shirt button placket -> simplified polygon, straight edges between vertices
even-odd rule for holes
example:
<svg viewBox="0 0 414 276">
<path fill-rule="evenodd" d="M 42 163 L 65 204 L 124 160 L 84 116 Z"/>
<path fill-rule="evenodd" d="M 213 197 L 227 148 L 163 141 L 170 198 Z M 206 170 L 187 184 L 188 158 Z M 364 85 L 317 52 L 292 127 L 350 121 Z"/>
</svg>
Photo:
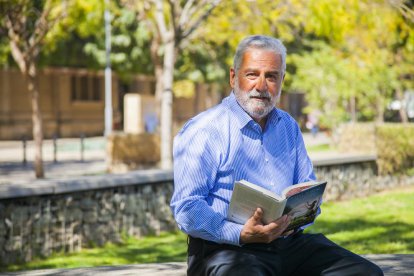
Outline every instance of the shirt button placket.
<svg viewBox="0 0 414 276">
<path fill-rule="evenodd" d="M 272 169 L 269 166 L 269 158 L 267 152 L 266 152 L 264 147 L 263 144 L 264 135 L 262 134 L 260 138 L 261 140 L 262 149 L 262 153 L 264 157 L 263 160 L 264 160 L 264 164 L 265 172 L 269 172 Z M 272 186 L 274 186 L 274 184 L 273 180 L 268 179 L 271 181 L 267 182 Z M 268 176 L 270 175 L 267 173 L 264 174 Z"/>
</svg>

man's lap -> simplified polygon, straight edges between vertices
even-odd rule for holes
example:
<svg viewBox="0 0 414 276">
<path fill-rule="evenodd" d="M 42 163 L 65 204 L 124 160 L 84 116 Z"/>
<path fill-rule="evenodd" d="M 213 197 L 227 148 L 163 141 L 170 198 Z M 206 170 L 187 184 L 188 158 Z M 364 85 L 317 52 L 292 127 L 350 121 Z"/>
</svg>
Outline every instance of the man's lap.
<svg viewBox="0 0 414 276">
<path fill-rule="evenodd" d="M 269 244 L 249 244 L 241 247 L 229 245 L 222 245 L 198 239 L 190 238 L 189 247 L 189 266 L 188 275 L 229 275 L 229 273 L 240 275 L 244 272 L 244 275 L 320 275 L 324 274 L 329 275 L 382 275 L 380 268 L 361 257 L 337 245 L 329 240 L 321 234 L 305 234 L 299 233 L 285 239 L 281 238 Z"/>
</svg>

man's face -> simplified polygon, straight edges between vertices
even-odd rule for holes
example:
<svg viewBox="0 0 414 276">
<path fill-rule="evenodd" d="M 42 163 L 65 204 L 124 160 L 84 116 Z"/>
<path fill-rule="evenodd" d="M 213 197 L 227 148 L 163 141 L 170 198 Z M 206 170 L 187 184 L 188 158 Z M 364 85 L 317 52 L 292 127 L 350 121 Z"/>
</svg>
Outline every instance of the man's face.
<svg viewBox="0 0 414 276">
<path fill-rule="evenodd" d="M 248 114 L 254 119 L 258 121 L 267 116 L 277 102 L 279 98 L 284 75 L 282 68 L 282 60 L 280 55 L 268 50 L 256 49 L 253 48 L 246 51 L 243 56 L 241 65 L 237 73 L 231 67 L 230 74 L 230 84 L 235 94 L 237 101 Z"/>
</svg>

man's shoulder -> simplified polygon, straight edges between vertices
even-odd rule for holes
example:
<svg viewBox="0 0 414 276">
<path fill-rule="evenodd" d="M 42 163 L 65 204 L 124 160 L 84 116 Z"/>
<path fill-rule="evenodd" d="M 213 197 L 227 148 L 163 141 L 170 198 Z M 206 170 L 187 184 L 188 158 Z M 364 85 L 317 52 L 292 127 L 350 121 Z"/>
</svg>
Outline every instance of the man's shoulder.
<svg viewBox="0 0 414 276">
<path fill-rule="evenodd" d="M 204 111 L 195 116 L 185 123 L 183 127 L 179 133 L 182 133 L 186 131 L 217 131 L 221 129 L 226 123 L 230 121 L 230 116 L 228 107 L 225 104 L 221 103 Z"/>
</svg>

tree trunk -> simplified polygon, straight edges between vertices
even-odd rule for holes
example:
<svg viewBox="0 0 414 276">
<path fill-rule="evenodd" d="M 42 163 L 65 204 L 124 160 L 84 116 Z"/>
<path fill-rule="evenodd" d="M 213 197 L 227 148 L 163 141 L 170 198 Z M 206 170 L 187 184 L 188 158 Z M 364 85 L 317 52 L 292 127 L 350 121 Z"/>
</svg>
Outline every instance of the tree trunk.
<svg viewBox="0 0 414 276">
<path fill-rule="evenodd" d="M 163 88 L 163 67 L 162 60 L 159 55 L 160 44 L 158 38 L 153 38 L 150 49 L 151 57 L 151 59 L 154 65 L 154 72 L 156 80 L 155 93 L 156 100 L 160 103 L 162 98 Z"/>
<path fill-rule="evenodd" d="M 175 59 L 175 44 L 174 39 L 169 39 L 164 45 L 164 60 L 163 83 L 163 92 L 161 104 L 161 168 L 166 169 L 172 169 L 172 119 L 173 113 L 172 107 L 173 95 L 172 90 Z"/>
<path fill-rule="evenodd" d="M 33 132 L 33 137 L 35 144 L 35 156 L 34 165 L 36 178 L 44 178 L 43 159 L 42 154 L 43 132 L 41 113 L 39 105 L 39 92 L 36 80 L 36 67 L 34 62 L 30 62 L 28 65 L 27 80 L 28 90 L 31 95 L 32 114 Z"/>
<path fill-rule="evenodd" d="M 356 110 L 356 101 L 355 96 L 351 96 L 350 101 L 351 120 L 351 121 L 355 123 L 357 121 Z"/>
<path fill-rule="evenodd" d="M 378 96 L 377 97 L 376 105 L 377 115 L 377 122 L 379 123 L 383 123 L 384 121 L 384 108 L 383 99 L 381 95 L 380 95 Z"/>
<path fill-rule="evenodd" d="M 398 100 L 400 101 L 401 105 L 400 110 L 399 108 L 399 113 L 401 120 L 402 123 L 408 123 L 408 117 L 405 103 L 404 98 L 404 96 L 400 88 L 397 88 L 396 91 L 396 95 Z"/>
<path fill-rule="evenodd" d="M 163 61 L 159 55 L 160 43 L 157 37 L 154 37 L 151 43 L 150 51 L 151 55 L 151 59 L 154 65 L 154 71 L 156 83 L 155 84 L 155 93 L 156 109 L 156 113 L 158 118 L 161 118 L 161 106 L 162 102 L 163 86 Z"/>
</svg>

